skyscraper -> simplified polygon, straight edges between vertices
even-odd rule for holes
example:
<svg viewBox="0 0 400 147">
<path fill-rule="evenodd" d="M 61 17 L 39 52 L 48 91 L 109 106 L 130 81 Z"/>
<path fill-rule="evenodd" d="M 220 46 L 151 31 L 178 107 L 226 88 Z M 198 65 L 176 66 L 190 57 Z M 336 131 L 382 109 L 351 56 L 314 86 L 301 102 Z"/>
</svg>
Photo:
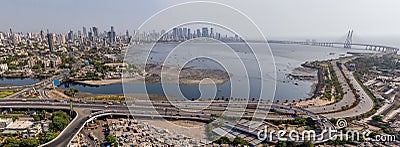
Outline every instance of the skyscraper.
<svg viewBox="0 0 400 147">
<path fill-rule="evenodd" d="M 88 37 L 90 41 L 94 41 L 94 39 L 92 31 L 89 31 L 88 33 Z"/>
<path fill-rule="evenodd" d="M 74 38 L 74 34 L 72 30 L 70 30 L 70 32 L 68 34 L 68 40 L 70 41 L 74 41 L 75 37 Z"/>
<path fill-rule="evenodd" d="M 168 35 L 167 33 L 166 35 L 166 32 L 163 28 L 163 31 L 162 29 L 160 33 L 161 37 L 160 39 L 164 41 L 167 39 Z"/>
<path fill-rule="evenodd" d="M 44 40 L 45 39 L 45 35 L 43 30 L 40 31 L 40 36 L 41 40 Z"/>
<path fill-rule="evenodd" d="M 98 28 L 96 27 L 92 27 L 92 29 L 94 37 L 98 37 Z"/>
<path fill-rule="evenodd" d="M 86 27 L 84 27 L 82 28 L 83 34 L 83 36 L 87 37 L 87 32 Z"/>
<path fill-rule="evenodd" d="M 214 38 L 214 28 L 210 28 L 210 38 Z"/>
<path fill-rule="evenodd" d="M 203 27 L 202 30 L 202 37 L 209 37 L 208 28 L 207 27 Z"/>
<path fill-rule="evenodd" d="M 188 28 L 183 28 L 183 33 L 184 39 L 187 39 L 188 37 L 188 32 L 187 34 Z"/>
<path fill-rule="evenodd" d="M 200 29 L 197 29 L 197 33 L 196 31 L 197 36 L 195 37 L 199 37 L 198 38 L 202 36 Z"/>
<path fill-rule="evenodd" d="M 179 40 L 182 40 L 184 38 L 183 33 L 183 29 L 181 28 L 178 29 L 178 34 Z"/>
<path fill-rule="evenodd" d="M 178 35 L 178 29 L 177 28 L 173 28 L 172 33 L 172 39 L 176 40 Z"/>
<path fill-rule="evenodd" d="M 189 28 L 188 27 L 187 32 L 188 39 L 191 39 L 192 38 L 191 33 L 191 29 Z"/>
<path fill-rule="evenodd" d="M 116 40 L 116 34 L 114 30 L 114 28 L 115 27 L 111 26 L 111 30 L 108 37 L 109 37 L 110 41 L 111 42 L 115 42 Z"/>
<path fill-rule="evenodd" d="M 108 32 L 107 33 L 108 40 L 111 44 L 113 40 L 112 37 L 112 32 L 110 31 Z"/>
<path fill-rule="evenodd" d="M 47 33 L 47 38 L 48 44 L 50 51 L 50 52 L 54 52 L 53 40 L 53 36 L 49 33 Z"/>
</svg>

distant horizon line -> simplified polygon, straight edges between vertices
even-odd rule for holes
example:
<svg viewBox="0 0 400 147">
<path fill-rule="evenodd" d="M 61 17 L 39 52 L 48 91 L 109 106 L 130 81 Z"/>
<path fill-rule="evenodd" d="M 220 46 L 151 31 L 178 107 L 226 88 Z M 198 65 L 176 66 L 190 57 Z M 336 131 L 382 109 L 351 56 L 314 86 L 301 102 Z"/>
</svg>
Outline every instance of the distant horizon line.
<svg viewBox="0 0 400 147">
<path fill-rule="evenodd" d="M 300 35 L 289 36 L 281 35 L 275 35 L 272 37 L 267 37 L 272 35 L 266 35 L 266 37 L 268 41 L 272 40 L 287 41 L 295 41 L 302 40 L 300 41 L 310 40 L 325 41 L 329 41 L 327 40 L 322 40 L 325 39 L 336 39 L 339 37 L 334 37 L 337 35 L 306 35 L 302 36 Z M 387 38 L 400 37 L 400 34 L 395 34 L 397 35 L 391 34 L 387 34 L 389 35 L 372 35 L 366 36 L 364 37 L 370 39 L 383 38 Z M 40 33 L 40 31 L 43 31 L 47 33 L 47 29 L 39 29 L 36 31 L 15 31 L 11 28 L 9 29 L 11 29 L 13 33 L 11 34 L 23 33 L 21 34 L 32 33 Z M 126 31 L 120 32 L 114 30 L 115 32 L 119 32 L 116 34 L 124 36 L 127 30 L 128 31 L 137 31 L 137 29 L 123 29 Z M 58 31 L 51 32 L 50 30 L 50 33 L 57 34 L 67 34 L 69 31 L 62 32 Z M 86 26 L 81 26 L 83 27 L 80 29 L 68 29 L 73 31 L 75 32 L 73 33 L 78 33 L 74 31 L 84 31 L 81 29 Z M 257 39 L 248 39 L 246 40 L 257 41 L 261 41 L 265 40 L 263 38 Z M 10 30 L 0 30 L 0 33 L 10 33 Z M 91 27 L 86 27 L 88 33 L 89 28 L 98 27 L 96 26 L 89 26 Z M 107 31 L 107 29 L 103 29 L 105 30 L 99 31 L 102 32 Z M 110 28 L 113 26 L 115 29 L 115 26 L 110 24 Z M 156 33 L 160 33 L 163 29 L 159 31 Z M 331 41 L 334 42 L 342 42 L 340 41 Z M 144 31 L 148 33 L 152 31 Z M 249 37 L 245 37 L 248 38 L 253 38 L 251 36 Z M 269 38 L 273 38 L 274 39 L 269 39 Z M 185 27 L 181 27 L 181 28 L 185 28 Z M 213 27 L 209 27 L 207 28 L 211 28 Z M 133 36 L 135 35 L 131 35 L 129 36 Z M 143 31 L 142 33 L 139 34 L 143 34 Z M 187 28 L 191 28 L 189 27 L 187 27 Z M 266 34 L 265 32 L 264 35 Z"/>
</svg>

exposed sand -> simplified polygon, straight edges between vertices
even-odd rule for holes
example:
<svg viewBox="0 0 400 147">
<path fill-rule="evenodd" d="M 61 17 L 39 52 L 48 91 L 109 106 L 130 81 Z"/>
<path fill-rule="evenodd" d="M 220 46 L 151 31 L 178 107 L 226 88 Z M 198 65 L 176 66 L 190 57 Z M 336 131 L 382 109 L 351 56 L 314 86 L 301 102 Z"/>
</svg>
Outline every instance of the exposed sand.
<svg viewBox="0 0 400 147">
<path fill-rule="evenodd" d="M 298 67 L 294 69 L 293 68 L 292 74 L 297 75 L 316 75 L 317 70 L 315 69 L 303 67 Z"/>
<path fill-rule="evenodd" d="M 146 119 L 142 120 L 139 121 L 141 121 L 159 128 L 165 129 L 172 133 L 177 134 L 182 134 L 189 137 L 193 138 L 197 140 L 206 140 L 208 141 L 206 134 L 205 126 L 206 124 L 199 122 L 183 120 L 172 121 L 166 122 L 166 120 L 153 120 Z"/>
<path fill-rule="evenodd" d="M 335 102 L 334 99 L 331 99 L 331 101 L 323 99 L 322 99 L 319 97 L 309 100 L 307 100 L 299 102 L 295 102 L 295 105 L 298 106 L 311 106 L 309 105 L 316 106 L 323 106 L 331 104 Z"/>
<path fill-rule="evenodd" d="M 77 83 L 94 86 L 99 86 L 113 84 L 117 84 L 122 83 L 122 79 L 108 79 L 106 80 L 96 80 L 78 81 L 74 81 Z M 228 80 L 218 79 L 210 79 L 214 82 L 202 82 L 202 80 L 192 79 L 194 80 L 188 79 L 183 79 L 179 80 L 180 85 L 181 84 L 191 85 L 206 84 L 217 84 L 217 85 L 225 83 Z M 124 83 L 138 83 L 136 84 L 144 83 L 144 81 L 140 79 L 123 79 Z M 168 79 L 164 81 L 167 83 L 177 83 L 178 80 L 174 79 Z"/>
<path fill-rule="evenodd" d="M 109 79 L 105 80 L 94 80 L 80 81 L 76 81 L 74 82 L 87 85 L 98 86 L 104 85 L 115 84 L 122 83 L 122 80 L 120 79 Z"/>
</svg>

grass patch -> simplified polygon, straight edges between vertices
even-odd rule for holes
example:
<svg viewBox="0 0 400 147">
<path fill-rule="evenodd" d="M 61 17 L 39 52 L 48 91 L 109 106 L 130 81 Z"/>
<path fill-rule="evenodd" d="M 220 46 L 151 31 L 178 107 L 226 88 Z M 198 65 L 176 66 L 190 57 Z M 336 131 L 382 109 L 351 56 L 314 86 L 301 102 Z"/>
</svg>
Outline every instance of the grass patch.
<svg viewBox="0 0 400 147">
<path fill-rule="evenodd" d="M 3 90 L 5 91 L 0 91 L 0 98 L 4 98 L 17 92 L 18 91 L 10 90 Z"/>
</svg>

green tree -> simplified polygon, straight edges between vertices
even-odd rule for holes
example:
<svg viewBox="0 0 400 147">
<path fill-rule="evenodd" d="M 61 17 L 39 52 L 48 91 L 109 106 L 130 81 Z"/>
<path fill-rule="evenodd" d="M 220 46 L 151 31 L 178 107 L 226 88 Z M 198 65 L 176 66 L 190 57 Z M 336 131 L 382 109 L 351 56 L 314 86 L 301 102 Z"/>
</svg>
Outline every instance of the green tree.
<svg viewBox="0 0 400 147">
<path fill-rule="evenodd" d="M 237 137 L 233 140 L 232 144 L 236 146 L 238 145 L 243 146 L 248 145 L 248 142 L 245 140 L 239 137 Z"/>
<path fill-rule="evenodd" d="M 33 117 L 35 121 L 40 121 L 41 119 L 40 115 L 34 115 Z"/>
<path fill-rule="evenodd" d="M 47 114 L 46 110 L 42 110 L 41 113 L 41 118 L 45 120 L 47 119 Z"/>
<path fill-rule="evenodd" d="M 112 143 L 116 142 L 116 138 L 111 134 L 110 134 L 106 137 L 106 141 L 110 143 Z"/>
<path fill-rule="evenodd" d="M 12 118 L 13 122 L 14 122 L 19 119 L 19 116 L 13 116 Z"/>
<path fill-rule="evenodd" d="M 303 142 L 302 145 L 304 147 L 314 147 L 314 144 L 309 140 L 307 140 Z"/>
<path fill-rule="evenodd" d="M 13 137 L 10 137 L 6 138 L 2 144 L 1 145 L 1 146 L 6 147 L 16 147 L 20 146 L 20 141 Z"/>
<path fill-rule="evenodd" d="M 222 136 L 224 137 L 221 137 L 213 142 L 216 142 L 214 143 L 221 144 L 231 144 L 231 142 L 228 137 Z"/>
<path fill-rule="evenodd" d="M 57 137 L 57 134 L 56 133 L 47 131 L 48 132 L 43 132 L 39 133 L 38 137 L 39 139 L 40 144 L 43 144 L 48 142 L 52 140 Z"/>
<path fill-rule="evenodd" d="M 52 123 L 50 125 L 50 129 L 56 132 L 58 131 L 62 131 L 68 124 L 70 122 L 71 118 L 66 112 L 62 111 L 57 111 L 52 113 Z"/>
<path fill-rule="evenodd" d="M 286 147 L 286 142 L 280 141 L 276 144 L 276 147 Z"/>
<path fill-rule="evenodd" d="M 67 125 L 68 124 L 67 120 L 63 119 L 62 117 L 56 116 L 52 119 L 52 123 L 50 125 L 50 129 L 56 132 L 58 131 L 62 131 Z"/>
<path fill-rule="evenodd" d="M 372 118 L 374 121 L 383 122 L 383 117 L 380 115 L 374 115 Z"/>
<path fill-rule="evenodd" d="M 37 139 L 31 138 L 27 138 L 25 139 L 21 139 L 20 146 L 25 147 L 35 147 L 39 146 L 39 143 Z"/>
<path fill-rule="evenodd" d="M 65 89 L 64 94 L 70 96 L 71 97 L 75 97 L 76 93 L 80 92 L 79 91 L 78 89 L 72 88 L 68 90 L 66 90 Z"/>
<path fill-rule="evenodd" d="M 297 145 L 295 144 L 297 143 L 293 141 L 289 141 L 285 144 L 287 144 L 287 147 L 296 147 Z"/>
<path fill-rule="evenodd" d="M 52 119 L 56 116 L 58 116 L 67 120 L 68 121 L 72 120 L 71 119 L 71 116 L 66 113 L 67 112 L 61 111 L 55 111 L 57 112 L 53 112 L 52 115 Z"/>
</svg>

